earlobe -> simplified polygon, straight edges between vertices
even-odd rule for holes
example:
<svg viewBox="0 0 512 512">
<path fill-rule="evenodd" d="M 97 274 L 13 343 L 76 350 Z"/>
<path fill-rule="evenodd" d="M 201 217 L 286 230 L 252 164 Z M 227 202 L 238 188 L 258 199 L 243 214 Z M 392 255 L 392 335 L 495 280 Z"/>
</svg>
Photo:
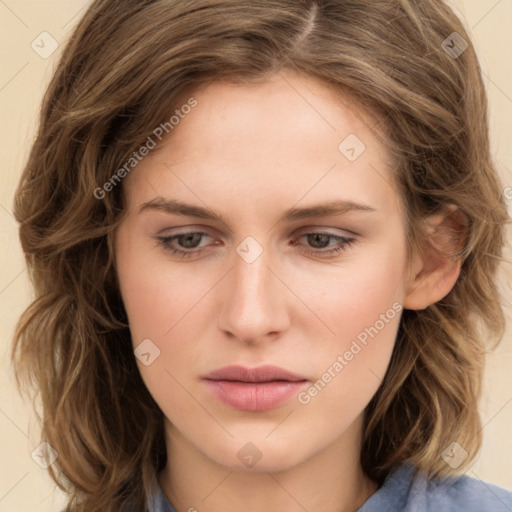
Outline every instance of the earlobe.
<svg viewBox="0 0 512 512">
<path fill-rule="evenodd" d="M 442 212 L 428 217 L 425 221 L 425 225 L 427 236 L 421 254 L 416 255 L 410 278 L 407 284 L 406 293 L 403 303 L 404 309 L 420 310 L 424 309 L 444 298 L 453 288 L 460 274 L 462 262 L 459 254 L 463 247 L 466 236 L 468 223 L 466 216 L 455 206 L 451 205 L 443 208 Z"/>
</svg>

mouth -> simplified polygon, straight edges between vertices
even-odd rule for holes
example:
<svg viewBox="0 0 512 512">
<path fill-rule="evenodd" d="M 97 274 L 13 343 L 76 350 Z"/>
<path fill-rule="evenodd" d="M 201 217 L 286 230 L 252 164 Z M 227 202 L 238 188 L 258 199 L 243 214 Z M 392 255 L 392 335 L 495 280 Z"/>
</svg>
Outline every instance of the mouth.
<svg viewBox="0 0 512 512">
<path fill-rule="evenodd" d="M 230 366 L 218 369 L 205 375 L 203 380 L 208 388 L 217 399 L 226 405 L 241 410 L 259 412 L 275 408 L 283 404 L 300 391 L 309 381 L 304 377 L 272 365 L 266 365 L 254 368 L 247 368 L 240 366 Z"/>
</svg>

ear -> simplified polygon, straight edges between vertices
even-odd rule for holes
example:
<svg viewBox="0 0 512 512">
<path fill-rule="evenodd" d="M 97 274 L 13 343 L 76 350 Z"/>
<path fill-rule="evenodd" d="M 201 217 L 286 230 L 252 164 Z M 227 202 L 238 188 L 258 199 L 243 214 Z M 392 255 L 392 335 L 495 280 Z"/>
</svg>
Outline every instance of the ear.
<svg viewBox="0 0 512 512">
<path fill-rule="evenodd" d="M 424 221 L 427 236 L 420 254 L 416 254 L 406 286 L 406 295 L 403 302 L 404 309 L 420 310 L 424 309 L 442 299 L 451 291 L 459 276 L 462 262 L 457 253 L 462 250 L 467 233 L 468 219 L 455 205 L 447 205 L 440 212 L 427 217 Z"/>
</svg>

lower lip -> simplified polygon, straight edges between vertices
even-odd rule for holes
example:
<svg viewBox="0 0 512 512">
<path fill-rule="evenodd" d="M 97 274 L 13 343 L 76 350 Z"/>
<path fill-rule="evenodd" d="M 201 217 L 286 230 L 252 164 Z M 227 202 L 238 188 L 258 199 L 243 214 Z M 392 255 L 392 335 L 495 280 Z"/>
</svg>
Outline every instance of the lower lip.
<svg viewBox="0 0 512 512">
<path fill-rule="evenodd" d="M 307 381 L 300 381 L 296 382 L 286 381 L 276 381 L 261 383 L 245 383 L 237 381 L 230 381 L 212 380 L 206 379 L 205 383 L 217 398 L 225 404 L 237 409 L 246 411 L 259 412 L 276 408 L 298 393 L 307 383 Z"/>
</svg>

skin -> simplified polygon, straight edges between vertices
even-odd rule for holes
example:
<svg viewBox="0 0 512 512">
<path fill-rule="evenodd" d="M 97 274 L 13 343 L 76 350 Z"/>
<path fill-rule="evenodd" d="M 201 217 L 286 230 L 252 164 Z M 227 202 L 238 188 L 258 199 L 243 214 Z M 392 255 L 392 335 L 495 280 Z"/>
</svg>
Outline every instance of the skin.
<svg viewBox="0 0 512 512">
<path fill-rule="evenodd" d="M 244 85 L 216 82 L 194 92 L 198 104 L 159 146 L 157 153 L 147 156 L 123 183 L 127 204 L 126 216 L 115 234 L 116 269 L 135 347 L 148 338 L 161 352 L 148 367 L 136 360 L 143 379 L 165 416 L 168 463 L 158 478 L 162 489 L 179 512 L 190 510 L 217 512 L 278 510 L 335 512 L 355 510 L 378 488 L 364 475 L 359 462 L 364 409 L 377 390 L 389 364 L 400 319 L 397 313 L 307 405 L 294 398 L 274 409 L 262 412 L 239 411 L 216 400 L 200 377 L 208 372 L 233 363 L 253 367 L 269 362 L 317 382 L 364 329 L 372 326 L 396 303 L 411 309 L 422 309 L 446 296 L 458 277 L 460 266 L 428 249 L 408 263 L 406 256 L 405 223 L 401 200 L 392 184 L 391 157 L 370 129 L 377 121 L 321 82 L 286 71 L 262 84 Z M 374 209 L 280 221 L 285 211 L 340 199 L 366 205 Z M 178 200 L 219 213 L 221 220 L 209 220 L 141 206 L 159 198 Z M 157 238 L 190 232 L 206 232 L 188 249 L 194 256 L 185 259 L 170 252 Z M 367 147 L 355 161 L 349 161 L 337 147 L 350 134 L 355 134 Z M 235 250 L 248 235 L 256 239 L 264 252 L 249 264 Z M 341 246 L 339 239 L 303 236 L 316 231 L 355 239 L 337 254 L 326 256 L 324 251 Z M 262 457 L 250 468 L 236 455 L 249 442 Z M 439 215 L 430 219 L 432 226 L 441 226 L 446 217 Z M 179 248 L 185 239 L 168 240 L 168 246 Z"/>
</svg>

